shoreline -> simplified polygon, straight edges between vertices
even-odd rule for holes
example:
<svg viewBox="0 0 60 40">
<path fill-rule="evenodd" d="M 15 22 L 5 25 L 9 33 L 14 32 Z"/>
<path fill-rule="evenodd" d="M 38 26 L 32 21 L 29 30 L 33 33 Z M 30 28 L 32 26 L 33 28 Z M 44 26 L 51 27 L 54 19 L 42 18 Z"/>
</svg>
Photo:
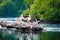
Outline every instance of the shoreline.
<svg viewBox="0 0 60 40">
<path fill-rule="evenodd" d="M 60 21 L 58 20 L 40 20 L 39 24 L 40 23 L 44 23 L 49 24 L 60 24 Z"/>
</svg>

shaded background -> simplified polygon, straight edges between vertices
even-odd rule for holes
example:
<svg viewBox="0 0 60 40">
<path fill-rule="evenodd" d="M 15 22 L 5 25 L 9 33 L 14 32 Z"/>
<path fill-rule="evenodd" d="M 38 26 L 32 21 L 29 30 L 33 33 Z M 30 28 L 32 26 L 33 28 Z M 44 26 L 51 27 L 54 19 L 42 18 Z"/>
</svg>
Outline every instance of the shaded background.
<svg viewBox="0 0 60 40">
<path fill-rule="evenodd" d="M 18 17 L 22 14 L 26 15 L 29 14 L 30 14 L 32 18 L 37 18 L 43 20 L 60 20 L 60 0 L 0 0 L 0 17 Z"/>
<path fill-rule="evenodd" d="M 25 6 L 23 4 L 23 0 L 0 0 L 0 17 L 6 17 L 4 18 L 11 17 L 16 17 L 20 16 L 23 11 L 25 8 Z"/>
</svg>

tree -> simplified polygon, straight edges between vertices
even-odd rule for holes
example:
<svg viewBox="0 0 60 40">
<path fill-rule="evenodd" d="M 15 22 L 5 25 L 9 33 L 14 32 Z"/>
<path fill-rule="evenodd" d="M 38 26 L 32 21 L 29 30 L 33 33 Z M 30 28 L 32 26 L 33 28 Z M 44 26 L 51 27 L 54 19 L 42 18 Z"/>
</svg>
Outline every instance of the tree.
<svg viewBox="0 0 60 40">
<path fill-rule="evenodd" d="M 32 4 L 30 4 L 30 11 L 29 12 L 31 16 L 31 17 L 35 16 L 35 13 L 37 15 L 38 18 L 42 20 L 60 20 L 59 16 L 60 17 L 60 13 L 59 10 L 60 10 L 60 0 L 33 0 L 33 3 Z M 30 0 L 28 3 L 26 3 L 26 5 L 31 2 Z M 59 13 L 57 14 L 57 13 Z M 26 2 L 27 2 L 27 1 Z M 28 8 L 27 8 L 28 9 Z"/>
</svg>

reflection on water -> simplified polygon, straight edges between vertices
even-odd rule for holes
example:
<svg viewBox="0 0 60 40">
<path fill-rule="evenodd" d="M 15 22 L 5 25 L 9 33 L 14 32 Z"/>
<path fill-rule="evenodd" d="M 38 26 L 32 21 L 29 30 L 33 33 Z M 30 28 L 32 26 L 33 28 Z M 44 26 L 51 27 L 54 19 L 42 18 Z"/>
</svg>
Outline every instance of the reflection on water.
<svg viewBox="0 0 60 40">
<path fill-rule="evenodd" d="M 41 33 L 23 33 L 16 30 L 12 30 L 4 29 L 0 29 L 0 40 L 38 40 L 39 39 L 39 35 L 37 35 Z"/>
<path fill-rule="evenodd" d="M 60 28 L 47 27 L 45 27 L 43 32 L 41 33 L 37 32 L 39 33 L 32 33 L 34 32 L 30 33 L 26 33 L 18 32 L 20 31 L 13 29 L 15 30 L 9 29 L 0 29 L 0 40 L 60 40 Z"/>
<path fill-rule="evenodd" d="M 0 40 L 60 40 L 60 32 L 54 31 L 55 32 L 51 31 L 46 31 L 41 33 L 37 32 L 39 33 L 32 33 L 34 32 L 30 33 L 23 33 L 16 30 L 11 30 L 3 29 L 5 30 L 1 29 L 0 30 Z"/>
<path fill-rule="evenodd" d="M 42 33 L 37 32 L 39 33 L 22 33 L 18 31 L 15 29 L 0 29 L 0 40 L 60 40 L 60 24 L 50 24 L 42 23 L 44 24 L 39 24 L 39 27 L 43 27 L 44 29 Z M 10 19 L 9 20 L 16 20 L 12 18 Z M 2 18 L 2 20 L 5 19 L 3 20 L 8 20 L 6 19 Z"/>
</svg>

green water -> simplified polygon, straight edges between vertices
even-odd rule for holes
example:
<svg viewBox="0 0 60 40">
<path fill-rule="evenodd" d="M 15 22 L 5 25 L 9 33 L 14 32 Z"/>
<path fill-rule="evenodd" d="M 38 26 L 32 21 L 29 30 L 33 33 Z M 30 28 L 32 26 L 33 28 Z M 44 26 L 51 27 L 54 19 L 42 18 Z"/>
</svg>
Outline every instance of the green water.
<svg viewBox="0 0 60 40">
<path fill-rule="evenodd" d="M 46 32 L 42 33 L 39 37 L 40 37 L 40 40 L 60 40 L 60 32 Z"/>
<path fill-rule="evenodd" d="M 28 39 L 26 35 L 24 36 L 23 40 L 60 40 L 60 32 L 42 32 L 44 33 L 32 34 L 32 36 Z"/>
<path fill-rule="evenodd" d="M 55 32 L 49 31 L 51 32 L 47 31 L 49 32 L 36 33 L 23 33 L 15 31 L 2 30 L 2 32 L 0 29 L 0 40 L 60 40 L 60 32 Z"/>
</svg>

